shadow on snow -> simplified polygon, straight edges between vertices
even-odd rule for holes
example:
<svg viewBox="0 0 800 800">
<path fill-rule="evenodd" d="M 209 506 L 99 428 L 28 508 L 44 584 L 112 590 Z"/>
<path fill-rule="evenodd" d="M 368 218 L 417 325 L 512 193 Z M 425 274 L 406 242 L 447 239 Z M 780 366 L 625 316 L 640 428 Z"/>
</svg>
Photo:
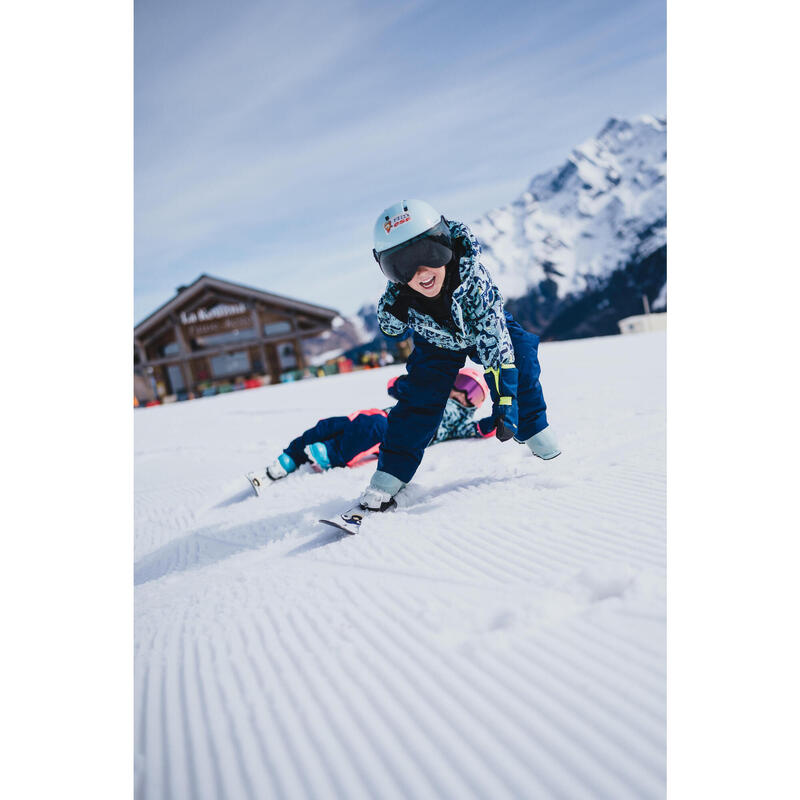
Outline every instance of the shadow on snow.
<svg viewBox="0 0 800 800">
<path fill-rule="evenodd" d="M 311 513 L 315 519 L 332 516 L 341 511 L 341 503 L 329 502 L 317 507 L 290 512 L 228 528 L 221 525 L 212 525 L 170 542 L 136 562 L 134 566 L 134 584 L 139 585 L 175 573 L 208 566 L 245 551 L 252 550 L 283 539 L 305 525 L 298 518 Z M 398 508 L 398 513 L 421 514 L 431 511 L 442 497 L 474 487 L 506 482 L 515 478 L 529 479 L 529 474 L 522 475 L 484 476 L 464 481 L 454 481 L 430 491 L 418 491 L 409 497 L 409 503 Z M 349 537 L 347 533 L 327 530 L 287 552 L 286 556 L 296 556 Z M 216 506 L 223 507 L 242 502 L 252 495 L 251 490 L 244 490 Z"/>
<path fill-rule="evenodd" d="M 252 550 L 283 539 L 288 535 L 305 527 L 301 517 L 310 512 L 316 517 L 329 516 L 340 508 L 340 504 L 330 502 L 313 509 L 306 509 L 301 512 L 295 511 L 231 527 L 216 525 L 209 526 L 170 542 L 134 563 L 134 585 L 139 585 L 175 573 L 208 566 L 245 551 Z M 292 551 L 291 556 L 335 541 L 342 537 L 325 532 L 324 539 L 317 537 L 311 542 Z M 231 501 L 239 502 L 238 496 Z"/>
</svg>

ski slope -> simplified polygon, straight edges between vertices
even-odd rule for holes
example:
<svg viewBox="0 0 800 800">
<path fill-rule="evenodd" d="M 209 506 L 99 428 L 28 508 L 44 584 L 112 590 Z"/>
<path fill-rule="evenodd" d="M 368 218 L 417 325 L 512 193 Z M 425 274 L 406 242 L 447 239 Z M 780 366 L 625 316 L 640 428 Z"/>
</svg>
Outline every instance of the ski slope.
<svg viewBox="0 0 800 800">
<path fill-rule="evenodd" d="M 532 457 L 526 447 L 493 439 L 447 442 L 429 449 L 413 483 L 398 498 L 400 510 L 367 521 L 357 537 L 317 524 L 319 518 L 345 509 L 367 483 L 375 465 L 320 474 L 303 469 L 255 498 L 242 474 L 266 465 L 292 437 L 321 417 L 390 404 L 384 385 L 402 366 L 257 389 L 135 412 L 135 786 L 138 800 L 197 798 L 614 798 L 664 798 L 666 766 L 665 335 L 661 332 L 541 345 L 543 389 L 564 455 L 548 463 Z"/>
</svg>

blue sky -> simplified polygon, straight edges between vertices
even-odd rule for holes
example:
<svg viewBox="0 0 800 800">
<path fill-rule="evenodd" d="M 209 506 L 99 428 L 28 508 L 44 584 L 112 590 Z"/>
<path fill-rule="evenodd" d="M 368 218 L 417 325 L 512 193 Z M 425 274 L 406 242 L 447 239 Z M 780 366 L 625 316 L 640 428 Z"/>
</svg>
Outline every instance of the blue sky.
<svg viewBox="0 0 800 800">
<path fill-rule="evenodd" d="M 666 9 L 663 0 L 531 2 L 450 2 L 442 0 L 307 2 L 233 2 L 135 0 L 135 236 L 134 317 L 137 322 L 203 272 L 339 309 L 347 315 L 381 291 L 384 281 L 370 254 L 373 221 L 384 207 L 406 197 L 424 198 L 449 217 L 467 222 L 518 197 L 534 175 L 563 161 L 572 147 L 598 132 L 608 117 L 666 113 Z"/>
</svg>

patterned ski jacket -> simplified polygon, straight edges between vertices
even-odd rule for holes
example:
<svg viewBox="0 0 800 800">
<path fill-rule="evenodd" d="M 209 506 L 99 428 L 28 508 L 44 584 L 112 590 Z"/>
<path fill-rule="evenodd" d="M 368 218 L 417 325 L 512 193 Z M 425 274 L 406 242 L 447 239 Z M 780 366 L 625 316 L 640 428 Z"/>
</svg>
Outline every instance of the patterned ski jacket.
<svg viewBox="0 0 800 800">
<path fill-rule="evenodd" d="M 462 253 L 459 262 L 460 283 L 453 292 L 450 310 L 454 329 L 449 331 L 429 315 L 397 301 L 401 287 L 390 282 L 378 303 L 377 314 L 380 329 L 385 335 L 393 337 L 401 336 L 408 327 L 434 346 L 450 350 L 462 350 L 475 347 L 483 369 L 499 369 L 502 364 L 514 363 L 514 350 L 506 324 L 501 294 L 485 267 L 480 262 L 481 247 L 477 240 L 466 225 L 459 222 L 449 221 L 450 231 L 458 252 Z"/>
<path fill-rule="evenodd" d="M 446 404 L 443 417 L 436 434 L 430 444 L 436 444 L 451 439 L 478 437 L 483 436 L 479 431 L 474 418 L 476 408 L 467 408 L 451 397 Z"/>
</svg>

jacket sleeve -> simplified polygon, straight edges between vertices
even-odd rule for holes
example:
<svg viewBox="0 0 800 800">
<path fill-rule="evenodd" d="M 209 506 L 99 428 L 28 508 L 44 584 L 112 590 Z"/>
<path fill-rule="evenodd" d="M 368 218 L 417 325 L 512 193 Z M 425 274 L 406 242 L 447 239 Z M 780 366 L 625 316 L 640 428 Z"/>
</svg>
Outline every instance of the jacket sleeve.
<svg viewBox="0 0 800 800">
<path fill-rule="evenodd" d="M 398 337 L 404 334 L 408 326 L 407 319 L 408 305 L 399 295 L 399 290 L 397 286 L 389 282 L 386 290 L 378 302 L 377 313 L 378 325 L 383 334 L 390 337 Z"/>
<path fill-rule="evenodd" d="M 461 406 L 454 399 L 447 403 L 442 421 L 440 425 L 433 443 L 437 443 L 453 439 L 466 438 L 477 436 L 476 425 L 473 418 L 475 409 L 468 409 Z"/>
<path fill-rule="evenodd" d="M 476 330 L 477 337 L 476 348 L 481 363 L 485 369 L 499 369 L 502 364 L 514 364 L 514 350 L 511 338 L 507 328 L 502 296 L 485 267 L 477 261 L 468 280 L 466 296 L 468 314 Z"/>
<path fill-rule="evenodd" d="M 412 391 L 411 386 L 408 381 L 408 374 L 403 374 L 394 379 L 391 386 L 387 389 L 387 393 L 392 397 L 398 400 L 404 397 L 408 396 L 409 392 Z"/>
<path fill-rule="evenodd" d="M 411 480 L 421 461 L 426 447 L 436 436 L 453 382 L 465 359 L 464 352 L 447 350 L 432 345 L 416 334 L 414 340 L 415 347 L 407 363 L 408 374 L 404 377 L 402 394 L 389 414 L 386 436 L 379 452 L 378 470 L 407 483 Z"/>
</svg>

